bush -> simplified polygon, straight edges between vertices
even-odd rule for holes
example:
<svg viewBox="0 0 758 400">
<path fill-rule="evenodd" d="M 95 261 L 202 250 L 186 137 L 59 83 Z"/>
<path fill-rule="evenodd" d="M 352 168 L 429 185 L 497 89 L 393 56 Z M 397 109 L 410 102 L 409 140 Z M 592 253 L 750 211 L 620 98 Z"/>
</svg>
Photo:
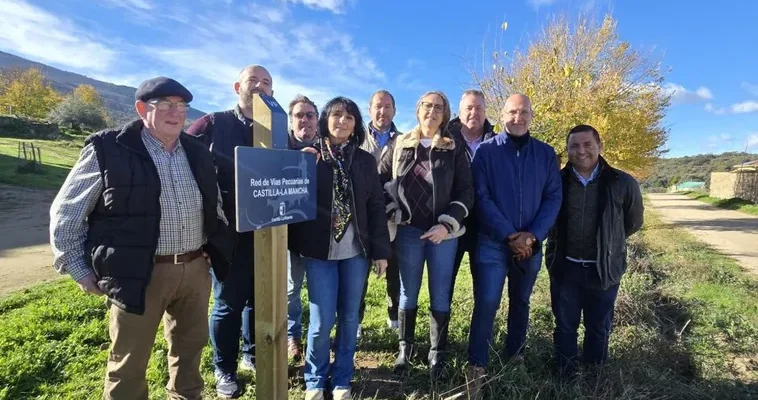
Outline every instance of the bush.
<svg viewBox="0 0 758 400">
<path fill-rule="evenodd" d="M 107 126 L 107 117 L 104 109 L 87 102 L 78 96 L 72 94 L 66 97 L 49 115 L 48 119 L 52 122 L 54 122 L 61 126 L 65 126 L 83 130 L 90 130 L 94 131 L 102 129 Z"/>
</svg>

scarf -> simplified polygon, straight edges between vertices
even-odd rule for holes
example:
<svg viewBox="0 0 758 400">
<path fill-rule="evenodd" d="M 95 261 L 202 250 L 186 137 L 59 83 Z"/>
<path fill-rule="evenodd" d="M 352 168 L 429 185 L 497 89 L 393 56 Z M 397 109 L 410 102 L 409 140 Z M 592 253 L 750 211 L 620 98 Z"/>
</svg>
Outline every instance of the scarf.
<svg viewBox="0 0 758 400">
<path fill-rule="evenodd" d="M 343 237 L 353 218 L 352 201 L 352 187 L 347 168 L 347 154 L 351 151 L 353 146 L 351 142 L 347 142 L 341 145 L 332 145 L 327 137 L 321 137 L 316 145 L 321 154 L 321 160 L 331 167 L 333 171 L 333 183 L 334 197 L 332 209 L 332 229 L 335 241 L 339 243 Z"/>
</svg>

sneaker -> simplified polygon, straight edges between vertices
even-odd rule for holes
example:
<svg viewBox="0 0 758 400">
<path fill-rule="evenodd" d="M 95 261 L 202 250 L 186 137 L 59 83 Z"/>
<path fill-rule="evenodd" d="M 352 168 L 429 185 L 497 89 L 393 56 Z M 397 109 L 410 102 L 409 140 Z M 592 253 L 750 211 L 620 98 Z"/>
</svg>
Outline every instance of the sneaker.
<svg viewBox="0 0 758 400">
<path fill-rule="evenodd" d="M 332 393 L 333 400 L 352 400 L 351 389 L 347 388 L 337 388 L 339 389 L 335 389 Z"/>
<path fill-rule="evenodd" d="M 486 376 L 485 370 L 483 367 L 473 366 L 468 366 L 466 373 L 466 382 L 468 399 L 475 400 L 479 400 L 483 399 L 483 387 Z"/>
<path fill-rule="evenodd" d="M 315 389 L 311 390 L 307 390 L 305 394 L 305 400 L 324 400 L 324 394 L 323 390 L 318 389 Z"/>
<path fill-rule="evenodd" d="M 288 356 L 293 362 L 297 362 L 301 361 L 302 357 L 302 346 L 299 340 L 292 338 L 288 338 Z"/>
<path fill-rule="evenodd" d="M 393 320 L 389 318 L 387 320 L 387 324 L 389 328 L 389 329 L 397 331 L 398 329 L 399 331 L 399 321 L 397 320 Z"/>
<path fill-rule="evenodd" d="M 247 354 L 243 354 L 241 361 L 239 365 L 239 369 L 247 371 L 250 371 L 255 372 L 256 368 L 255 360 L 254 356 L 252 356 Z"/>
<path fill-rule="evenodd" d="M 238 398 L 241 394 L 240 386 L 235 373 L 224 373 L 217 370 L 214 374 L 216 379 L 216 390 L 218 397 L 229 399 L 227 398 Z"/>
</svg>

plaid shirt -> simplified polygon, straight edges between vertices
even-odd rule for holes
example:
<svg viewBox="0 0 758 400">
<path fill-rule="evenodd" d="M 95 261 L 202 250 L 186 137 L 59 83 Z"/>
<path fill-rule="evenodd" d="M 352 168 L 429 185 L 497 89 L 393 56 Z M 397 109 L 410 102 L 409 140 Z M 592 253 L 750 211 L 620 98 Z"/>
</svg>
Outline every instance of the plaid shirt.
<svg viewBox="0 0 758 400">
<path fill-rule="evenodd" d="M 189 165 L 184 149 L 179 141 L 172 152 L 165 151 L 162 144 L 147 131 L 143 130 L 142 139 L 157 169 L 162 188 L 159 199 L 161 211 L 160 232 L 156 251 L 157 255 L 179 254 L 198 249 L 206 242 L 202 206 L 202 198 Z M 50 212 L 51 245 L 54 256 L 53 267 L 60 273 L 68 273 L 77 281 L 93 272 L 85 258 L 85 244 L 88 229 L 87 218 L 94 209 L 104 190 L 100 168 L 93 144 L 88 144 L 82 151 L 79 160 L 72 169 L 52 205 Z M 224 222 L 228 223 L 221 208 L 221 196 L 218 192 L 217 213 Z"/>
</svg>

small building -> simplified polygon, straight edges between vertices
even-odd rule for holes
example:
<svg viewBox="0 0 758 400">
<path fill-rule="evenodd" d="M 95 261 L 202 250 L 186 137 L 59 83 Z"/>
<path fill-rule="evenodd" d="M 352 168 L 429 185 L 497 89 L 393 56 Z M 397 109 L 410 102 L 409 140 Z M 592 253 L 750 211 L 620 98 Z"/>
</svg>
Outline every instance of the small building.
<svg viewBox="0 0 758 400">
<path fill-rule="evenodd" d="M 674 191 L 705 191 L 705 182 L 695 181 L 686 181 L 678 184 L 674 185 Z"/>
<path fill-rule="evenodd" d="M 738 198 L 758 203 L 758 160 L 742 163 L 731 167 L 729 172 L 715 172 L 711 173 L 710 196 L 716 198 L 725 199 Z"/>
</svg>

